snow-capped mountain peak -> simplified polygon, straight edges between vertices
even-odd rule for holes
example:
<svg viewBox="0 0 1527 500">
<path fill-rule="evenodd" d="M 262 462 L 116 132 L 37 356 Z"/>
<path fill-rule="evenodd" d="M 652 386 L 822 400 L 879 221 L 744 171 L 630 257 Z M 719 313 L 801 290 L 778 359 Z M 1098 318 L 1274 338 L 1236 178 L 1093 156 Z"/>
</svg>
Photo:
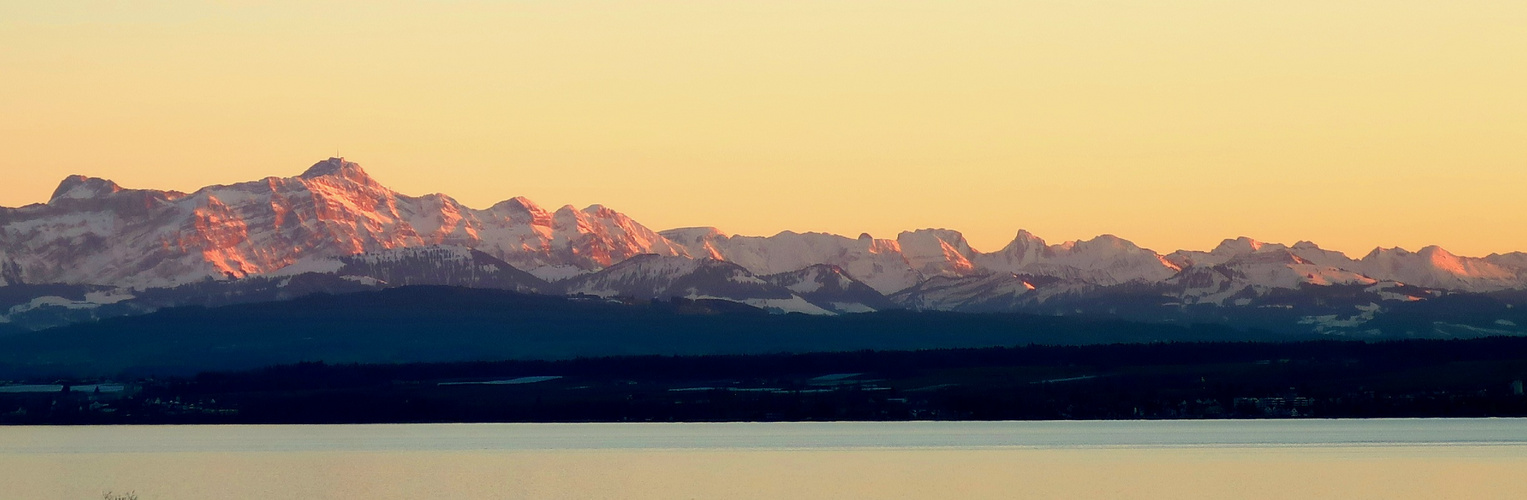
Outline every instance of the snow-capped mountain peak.
<svg viewBox="0 0 1527 500">
<path fill-rule="evenodd" d="M 1376 248 L 1358 262 L 1367 274 L 1377 278 L 1428 287 L 1470 291 L 1490 291 L 1521 287 L 1523 283 L 1518 279 L 1519 270 L 1497 264 L 1486 258 L 1459 257 L 1436 245 L 1425 247 L 1415 253 L 1402 248 Z"/>
<path fill-rule="evenodd" d="M 923 278 L 902 254 L 901 247 L 896 241 L 861 237 L 857 239 L 822 233 L 800 233 L 784 231 L 770 237 L 742 236 L 729 236 L 713 228 L 686 228 L 662 232 L 664 236 L 691 257 L 708 257 L 735 263 L 758 275 L 770 275 L 799 270 L 817 264 L 834 265 L 882 293 L 889 293 L 914 285 Z"/>
<path fill-rule="evenodd" d="M 123 191 L 121 187 L 114 182 L 106 179 L 96 178 L 79 175 L 73 175 L 64 179 L 56 189 L 50 198 L 49 204 L 53 204 L 66 199 L 91 199 L 102 198 Z"/>
<path fill-rule="evenodd" d="M 1266 244 L 1248 237 L 1242 236 L 1234 239 L 1225 239 L 1214 248 L 1208 251 L 1180 250 L 1166 256 L 1167 260 L 1180 268 L 1196 267 L 1209 267 L 1224 264 L 1238 257 L 1265 251 L 1273 252 L 1288 249 L 1284 245 L 1276 244 Z"/>
<path fill-rule="evenodd" d="M 687 228 L 678 228 L 661 231 L 661 235 L 677 244 L 688 247 L 692 245 L 701 244 L 717 239 L 724 239 L 729 236 L 716 227 L 689 227 Z"/>
<path fill-rule="evenodd" d="M 726 260 L 714 242 L 720 240 L 725 240 L 728 236 L 717 228 L 711 227 L 695 227 L 693 228 L 681 228 L 662 231 L 659 234 L 680 248 L 689 256 L 695 258 L 709 258 L 719 260 Z"/>
<path fill-rule="evenodd" d="M 1089 240 L 1076 240 L 1048 246 L 1044 240 L 1026 231 L 1020 231 L 1014 241 L 998 252 L 978 255 L 975 261 L 981 268 L 990 271 L 1061 278 L 1105 285 L 1113 285 L 1137 281 L 1161 281 L 1180 271 L 1176 266 L 1164 260 L 1161 255 L 1113 235 L 1102 235 Z"/>
<path fill-rule="evenodd" d="M 1321 266 L 1348 269 L 1358 269 L 1355 261 L 1342 252 L 1324 249 L 1312 242 L 1306 241 L 1301 241 L 1288 248 L 1292 253 L 1313 264 Z"/>
<path fill-rule="evenodd" d="M 940 275 L 949 276 L 962 276 L 972 274 L 976 267 L 968 260 L 975 254 L 962 234 L 957 231 L 945 229 L 920 229 L 899 233 L 896 241 L 904 257 L 914 270 L 926 276 Z"/>
<path fill-rule="evenodd" d="M 1253 253 L 1261 249 L 1264 245 L 1262 242 L 1246 236 L 1241 236 L 1234 239 L 1224 239 L 1211 253 L 1238 255 L 1243 254 Z"/>
<path fill-rule="evenodd" d="M 326 160 L 316 163 L 298 176 L 303 179 L 316 179 L 326 177 L 339 177 L 358 182 L 364 182 L 371 181 L 370 177 L 358 163 L 348 161 L 341 157 L 332 157 Z"/>
<path fill-rule="evenodd" d="M 1012 242 L 996 253 L 1003 266 L 1012 269 L 1021 269 L 1028 265 L 1037 263 L 1048 257 L 1053 256 L 1053 252 L 1044 240 L 1026 230 L 1020 229 Z"/>
</svg>

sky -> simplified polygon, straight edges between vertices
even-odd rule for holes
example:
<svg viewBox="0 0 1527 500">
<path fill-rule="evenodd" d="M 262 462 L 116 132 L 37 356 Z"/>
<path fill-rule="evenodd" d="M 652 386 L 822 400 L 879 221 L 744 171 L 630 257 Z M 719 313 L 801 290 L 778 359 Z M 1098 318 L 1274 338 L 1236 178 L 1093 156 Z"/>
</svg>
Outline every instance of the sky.
<svg viewBox="0 0 1527 500">
<path fill-rule="evenodd" d="M 1359 257 L 1375 247 L 1440 245 L 1464 256 L 1527 249 L 1527 1 L 928 1 L 598 2 L 572 1 L 300 2 L 192 1 L 0 2 L 0 207 L 44 202 L 63 176 L 81 174 L 109 178 L 126 187 L 182 190 L 298 173 L 335 153 L 362 164 L 373 177 L 407 195 L 442 192 L 478 209 L 517 195 L 547 206 L 606 204 L 655 229 L 713 225 L 731 234 L 768 235 L 787 230 L 887 237 L 924 226 L 959 229 L 978 250 L 997 251 L 1022 227 L 1054 242 L 1112 233 L 1158 251 L 1211 248 L 1222 239 L 1243 236 L 1285 244 L 1306 239 Z"/>
</svg>

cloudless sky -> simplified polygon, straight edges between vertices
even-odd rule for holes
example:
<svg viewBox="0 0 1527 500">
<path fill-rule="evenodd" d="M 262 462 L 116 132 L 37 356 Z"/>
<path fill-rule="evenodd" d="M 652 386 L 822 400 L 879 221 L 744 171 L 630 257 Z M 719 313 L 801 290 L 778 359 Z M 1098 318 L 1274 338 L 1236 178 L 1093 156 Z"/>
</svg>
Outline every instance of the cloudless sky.
<svg viewBox="0 0 1527 500">
<path fill-rule="evenodd" d="M 979 250 L 996 251 L 1024 227 L 1053 242 L 1112 233 L 1159 251 L 1207 248 L 1236 235 L 1289 244 L 1304 238 L 1360 257 L 1373 247 L 1439 245 L 1466 256 L 1527 249 L 1527 1 L 944 1 L 588 2 L 581 1 L 281 2 L 0 2 L 0 207 L 43 202 L 63 176 L 75 173 L 110 178 L 127 187 L 191 190 L 204 185 L 293 175 L 338 151 L 396 190 L 416 195 L 442 191 L 475 208 L 523 194 L 547 207 L 604 203 L 655 229 L 711 224 L 733 234 L 769 235 L 785 229 L 889 237 L 906 228 L 943 227 L 962 230 Z"/>
</svg>

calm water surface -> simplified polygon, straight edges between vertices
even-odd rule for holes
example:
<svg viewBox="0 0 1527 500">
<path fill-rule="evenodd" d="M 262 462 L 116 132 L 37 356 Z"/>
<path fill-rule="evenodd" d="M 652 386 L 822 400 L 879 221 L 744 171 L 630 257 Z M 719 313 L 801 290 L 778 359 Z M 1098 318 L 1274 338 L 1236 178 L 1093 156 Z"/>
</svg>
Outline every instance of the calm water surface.
<svg viewBox="0 0 1527 500">
<path fill-rule="evenodd" d="M 473 424 L 451 425 L 94 427 L 0 427 L 0 498 L 94 499 L 106 491 L 135 491 L 142 500 L 176 499 L 681 498 L 1527 498 L 1527 419 L 1437 419 L 1409 420 L 813 423 L 723 424 Z"/>
</svg>

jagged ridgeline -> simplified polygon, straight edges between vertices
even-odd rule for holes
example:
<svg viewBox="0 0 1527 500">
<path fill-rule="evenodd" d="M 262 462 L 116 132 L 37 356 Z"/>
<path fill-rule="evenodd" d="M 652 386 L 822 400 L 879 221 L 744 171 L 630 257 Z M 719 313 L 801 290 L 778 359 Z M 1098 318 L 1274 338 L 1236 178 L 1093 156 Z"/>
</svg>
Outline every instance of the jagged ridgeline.
<svg viewBox="0 0 1527 500">
<path fill-rule="evenodd" d="M 1521 333 L 1527 324 L 1519 315 L 1527 282 L 1527 253 L 1461 257 L 1434 246 L 1419 250 L 1377 249 L 1358 260 L 1307 242 L 1286 245 L 1231 238 L 1212 250 L 1159 253 L 1111 235 L 1053 245 L 1024 230 L 1006 247 L 988 253 L 973 249 L 958 231 L 935 228 L 904 232 L 891 239 L 788 232 L 766 237 L 728 235 L 714 228 L 651 229 L 603 205 L 547 211 L 526 198 L 513 198 L 484 209 L 466 207 L 444 194 L 409 196 L 389 189 L 353 162 L 331 157 L 298 175 L 202 188 L 192 193 L 124 188 L 109 180 L 79 176 L 66 178 L 46 204 L 0 209 L 0 323 L 31 330 L 186 305 L 210 306 L 291 299 L 316 293 L 347 293 L 417 285 L 441 285 L 635 301 L 677 298 L 730 301 L 771 312 L 840 315 L 895 309 L 1098 316 L 1153 322 L 1218 323 L 1244 329 L 1367 336 L 1466 337 Z"/>
</svg>

